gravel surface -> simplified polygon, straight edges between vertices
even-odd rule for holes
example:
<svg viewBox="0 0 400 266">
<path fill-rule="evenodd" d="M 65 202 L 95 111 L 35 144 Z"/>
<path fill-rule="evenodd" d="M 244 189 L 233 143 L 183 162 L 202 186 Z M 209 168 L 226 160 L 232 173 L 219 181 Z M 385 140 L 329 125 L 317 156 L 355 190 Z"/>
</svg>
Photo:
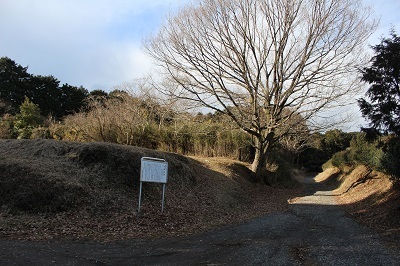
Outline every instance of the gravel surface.
<svg viewBox="0 0 400 266">
<path fill-rule="evenodd" d="M 337 206 L 331 190 L 327 187 L 315 183 L 311 177 L 305 179 L 306 191 L 305 196 L 291 200 L 289 212 L 274 213 L 239 225 L 222 228 L 202 234 L 185 237 L 181 237 L 157 239 L 135 239 L 124 241 L 102 243 L 81 241 L 77 242 L 70 241 L 66 242 L 53 241 L 27 242 L 8 240 L 0 240 L 0 265 L 26 265 L 47 265 L 51 264 L 62 265 L 185 265 L 341 265 L 399 265 L 400 257 L 399 251 L 390 249 L 378 235 L 360 226 L 345 215 L 341 208 Z"/>
</svg>

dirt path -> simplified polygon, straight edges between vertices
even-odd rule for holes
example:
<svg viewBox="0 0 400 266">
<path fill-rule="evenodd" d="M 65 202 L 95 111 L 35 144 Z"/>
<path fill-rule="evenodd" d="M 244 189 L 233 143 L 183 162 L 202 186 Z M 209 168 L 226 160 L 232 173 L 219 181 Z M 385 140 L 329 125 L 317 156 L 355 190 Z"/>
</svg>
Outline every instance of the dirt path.
<svg viewBox="0 0 400 266">
<path fill-rule="evenodd" d="M 283 213 L 276 213 L 259 218 L 240 225 L 223 228 L 203 234 L 188 237 L 151 240 L 134 240 L 108 243 L 78 242 L 24 242 L 5 240 L 0 240 L 0 265 L 18 264 L 45 265 L 53 264 L 60 265 L 173 265 L 310 265 L 399 265 L 400 257 L 399 251 L 393 250 L 387 247 L 379 236 L 364 228 L 345 216 L 342 210 L 337 206 L 331 191 L 326 187 L 314 183 L 312 178 L 305 179 L 307 195 L 291 202 L 291 211 Z"/>
</svg>

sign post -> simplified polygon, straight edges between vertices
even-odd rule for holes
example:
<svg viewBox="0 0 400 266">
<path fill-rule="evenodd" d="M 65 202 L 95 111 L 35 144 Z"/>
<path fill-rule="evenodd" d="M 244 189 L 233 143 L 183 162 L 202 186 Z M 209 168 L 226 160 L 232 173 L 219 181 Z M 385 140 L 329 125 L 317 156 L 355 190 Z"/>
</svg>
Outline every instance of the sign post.
<svg viewBox="0 0 400 266">
<path fill-rule="evenodd" d="M 162 213 L 164 209 L 164 204 L 165 190 L 167 181 L 168 173 L 168 163 L 163 159 L 147 157 L 142 157 L 141 160 L 140 183 L 139 198 L 138 209 L 138 213 L 140 213 L 141 200 L 142 188 L 142 182 L 146 182 L 161 183 L 163 184 L 162 201 Z"/>
</svg>

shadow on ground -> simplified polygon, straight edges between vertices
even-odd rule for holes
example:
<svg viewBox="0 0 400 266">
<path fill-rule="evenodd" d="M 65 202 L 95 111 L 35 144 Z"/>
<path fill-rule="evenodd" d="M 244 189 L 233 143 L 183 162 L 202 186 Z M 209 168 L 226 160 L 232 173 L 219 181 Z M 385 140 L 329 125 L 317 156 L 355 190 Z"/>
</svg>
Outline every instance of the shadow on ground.
<svg viewBox="0 0 400 266">
<path fill-rule="evenodd" d="M 342 209 L 336 204 L 331 188 L 326 184 L 316 184 L 310 176 L 305 181 L 306 194 L 291 201 L 289 211 L 270 214 L 235 226 L 228 226 L 206 233 L 185 237 L 143 240 L 137 239 L 133 240 L 104 243 L 88 242 L 60 242 L 56 241 L 38 242 L 0 241 L 0 264 L 63 264 L 90 265 L 94 264 L 167 265 L 216 265 L 220 264 L 235 265 L 391 265 L 397 265 L 400 258 L 399 252 L 388 247 L 378 234 L 360 226 L 355 222 L 346 216 Z"/>
</svg>

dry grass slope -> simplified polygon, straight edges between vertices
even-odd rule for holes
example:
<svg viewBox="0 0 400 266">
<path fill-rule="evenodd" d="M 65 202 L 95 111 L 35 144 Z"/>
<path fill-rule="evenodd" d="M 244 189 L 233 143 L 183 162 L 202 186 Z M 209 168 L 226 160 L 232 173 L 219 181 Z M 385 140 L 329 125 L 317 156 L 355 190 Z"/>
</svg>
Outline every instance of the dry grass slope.
<svg viewBox="0 0 400 266">
<path fill-rule="evenodd" d="M 93 213 L 117 206 L 121 209 L 129 208 L 132 203 L 132 192 L 138 185 L 139 181 L 140 158 L 144 156 L 156 156 L 164 158 L 170 163 L 172 184 L 181 183 L 189 183 L 194 181 L 194 177 L 189 168 L 187 159 L 174 154 L 158 153 L 151 150 L 100 143 L 76 143 L 45 140 L 0 140 L 0 171 L 1 175 L 0 184 L 0 205 L 11 213 L 54 213 L 86 208 Z"/>
<path fill-rule="evenodd" d="M 0 237 L 28 239 L 62 238 L 79 239 L 86 238 L 91 239 L 108 240 L 167 235 L 181 235 L 209 229 L 213 227 L 238 222 L 274 211 L 281 211 L 287 209 L 287 200 L 301 193 L 300 189 L 281 189 L 268 187 L 252 182 L 251 172 L 246 164 L 222 158 L 189 158 L 175 154 L 128 146 L 103 143 L 78 143 L 49 140 L 0 140 Z M 141 216 L 136 213 L 140 172 L 140 160 L 143 156 L 163 158 L 169 163 L 169 174 L 167 187 L 165 212 L 161 214 L 161 184 L 144 183 Z"/>
</svg>

